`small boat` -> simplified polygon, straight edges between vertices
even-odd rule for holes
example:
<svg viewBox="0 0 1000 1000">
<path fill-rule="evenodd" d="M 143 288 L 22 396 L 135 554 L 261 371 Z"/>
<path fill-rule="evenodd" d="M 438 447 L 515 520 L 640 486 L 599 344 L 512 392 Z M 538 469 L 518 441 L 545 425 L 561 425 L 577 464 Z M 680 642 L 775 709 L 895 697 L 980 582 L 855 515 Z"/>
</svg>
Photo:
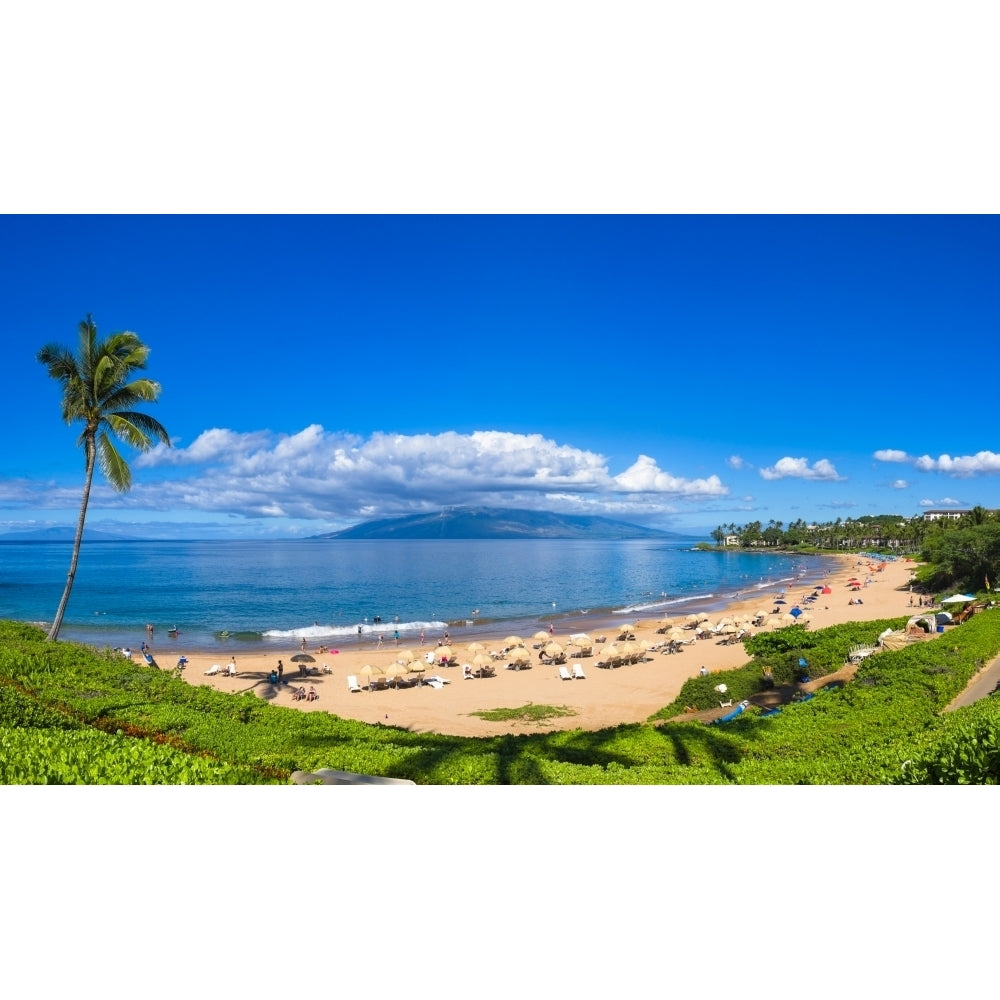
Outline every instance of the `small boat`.
<svg viewBox="0 0 1000 1000">
<path fill-rule="evenodd" d="M 171 628 L 166 631 L 168 635 L 174 636 L 178 635 L 178 630 L 176 626 Z"/>
</svg>

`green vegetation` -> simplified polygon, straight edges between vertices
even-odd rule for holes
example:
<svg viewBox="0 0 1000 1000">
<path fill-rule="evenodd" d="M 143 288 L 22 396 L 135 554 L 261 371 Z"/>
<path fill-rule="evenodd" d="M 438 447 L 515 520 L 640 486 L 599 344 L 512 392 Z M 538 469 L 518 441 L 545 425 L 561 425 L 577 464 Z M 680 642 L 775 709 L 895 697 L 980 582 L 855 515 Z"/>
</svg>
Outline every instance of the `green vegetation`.
<svg viewBox="0 0 1000 1000">
<path fill-rule="evenodd" d="M 781 521 L 771 521 L 765 528 L 759 520 L 740 527 L 733 523 L 719 526 L 710 532 L 715 544 L 699 543 L 698 548 L 713 548 L 734 545 L 742 549 L 789 548 L 797 552 L 858 551 L 919 555 L 921 565 L 916 568 L 915 581 L 921 592 L 939 594 L 946 590 L 990 591 L 1000 572 L 1000 512 L 977 506 L 957 517 L 926 521 L 921 517 L 905 518 L 899 515 L 866 516 L 810 526 L 800 520 L 785 527 Z"/>
<path fill-rule="evenodd" d="M 575 711 L 565 706 L 556 707 L 552 706 L 536 705 L 530 702 L 518 708 L 502 708 L 473 712 L 469 714 L 490 721 L 518 721 L 539 724 L 551 718 L 568 717 L 575 715 Z"/>
<path fill-rule="evenodd" d="M 54 343 L 46 344 L 36 356 L 62 388 L 61 413 L 66 424 L 83 422 L 78 442 L 85 451 L 85 478 L 73 549 L 65 588 L 48 634 L 49 641 L 57 638 L 75 579 L 95 466 L 99 464 L 103 475 L 114 490 L 125 493 L 131 487 L 131 470 L 114 444 L 115 438 L 141 451 L 149 450 L 155 439 L 170 445 L 168 433 L 157 420 L 134 410 L 135 405 L 156 400 L 160 392 L 159 383 L 143 377 L 135 378 L 136 373 L 145 368 L 149 350 L 132 332 L 113 333 L 99 342 L 96 326 L 89 314 L 79 325 L 79 351 L 75 356 L 70 349 Z"/>
<path fill-rule="evenodd" d="M 765 717 L 754 705 L 728 725 L 667 721 L 687 705 L 716 706 L 714 686 L 724 676 L 731 696 L 741 700 L 761 689 L 763 666 L 770 666 L 778 684 L 795 677 L 801 657 L 814 678 L 841 666 L 848 647 L 902 621 L 871 622 L 812 631 L 795 626 L 751 640 L 752 663 L 738 670 L 688 681 L 677 700 L 645 724 L 622 725 L 598 731 L 535 732 L 491 738 L 463 738 L 414 732 L 271 705 L 249 693 L 233 695 L 190 684 L 163 672 L 71 643 L 47 642 L 41 629 L 0 621 L 0 781 L 8 783 L 285 783 L 293 770 L 335 769 L 409 779 L 426 784 L 831 784 L 942 782 L 995 783 L 1000 779 L 1000 698 L 987 698 L 967 709 L 940 714 L 980 666 L 1000 653 L 1000 611 L 987 610 L 933 640 L 875 654 L 863 663 L 854 681 Z M 560 708 L 528 705 L 511 711 L 542 720 Z"/>
</svg>

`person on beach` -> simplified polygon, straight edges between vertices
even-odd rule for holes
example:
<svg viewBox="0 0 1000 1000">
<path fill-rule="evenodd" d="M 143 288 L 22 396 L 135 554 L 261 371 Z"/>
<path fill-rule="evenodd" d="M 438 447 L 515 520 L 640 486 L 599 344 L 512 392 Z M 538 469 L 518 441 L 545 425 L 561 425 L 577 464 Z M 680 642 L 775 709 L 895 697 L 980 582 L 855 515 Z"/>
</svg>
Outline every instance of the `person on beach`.
<svg viewBox="0 0 1000 1000">
<path fill-rule="evenodd" d="M 377 645 L 377 649 L 383 649 L 383 634 L 379 633 Z"/>
<path fill-rule="evenodd" d="M 399 642 L 399 638 L 400 638 L 398 629 L 394 629 L 394 643 L 398 648 Z"/>
<path fill-rule="evenodd" d="M 301 651 L 305 653 L 307 644 L 306 639 L 303 635 L 301 642 Z"/>
<path fill-rule="evenodd" d="M 277 665 L 277 671 L 276 669 L 278 683 L 281 683 L 283 679 L 283 673 L 284 669 L 283 665 L 283 661 L 279 658 Z"/>
<path fill-rule="evenodd" d="M 421 648 L 424 645 L 425 641 L 425 631 L 422 629 L 419 636 L 420 644 Z"/>
<path fill-rule="evenodd" d="M 310 701 L 318 699 L 318 694 L 315 689 L 315 687 L 311 686 L 308 691 L 307 700 L 311 700 Z"/>
<path fill-rule="evenodd" d="M 234 656 L 232 657 L 227 667 L 227 672 L 230 677 L 236 676 L 237 670 Z"/>
<path fill-rule="evenodd" d="M 699 672 L 699 676 L 707 676 L 709 672 L 706 666 L 702 665 Z"/>
</svg>

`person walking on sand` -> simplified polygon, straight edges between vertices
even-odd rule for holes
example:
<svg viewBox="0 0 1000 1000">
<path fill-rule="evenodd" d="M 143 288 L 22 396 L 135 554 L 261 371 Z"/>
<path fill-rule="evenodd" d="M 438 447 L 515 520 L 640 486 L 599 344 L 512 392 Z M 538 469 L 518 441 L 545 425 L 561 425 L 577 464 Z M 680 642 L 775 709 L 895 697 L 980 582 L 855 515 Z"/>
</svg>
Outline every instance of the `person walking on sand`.
<svg viewBox="0 0 1000 1000">
<path fill-rule="evenodd" d="M 424 645 L 425 641 L 425 631 L 422 629 L 419 636 L 420 644 L 421 648 Z"/>
<path fill-rule="evenodd" d="M 383 649 L 383 634 L 379 632 L 377 647 L 377 649 Z"/>
<path fill-rule="evenodd" d="M 305 652 L 307 644 L 306 639 L 303 635 L 301 642 L 301 652 Z"/>
<path fill-rule="evenodd" d="M 400 638 L 398 629 L 394 629 L 394 642 L 397 648 L 399 644 L 399 638 Z"/>
</svg>

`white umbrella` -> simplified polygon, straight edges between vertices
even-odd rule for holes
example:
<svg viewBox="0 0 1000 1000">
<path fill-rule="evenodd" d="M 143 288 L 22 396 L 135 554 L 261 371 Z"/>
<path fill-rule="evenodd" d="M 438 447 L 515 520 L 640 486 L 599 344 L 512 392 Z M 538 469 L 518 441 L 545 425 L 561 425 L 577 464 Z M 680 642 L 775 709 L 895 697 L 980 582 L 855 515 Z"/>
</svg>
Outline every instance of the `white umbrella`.
<svg viewBox="0 0 1000 1000">
<path fill-rule="evenodd" d="M 942 604 L 961 603 L 965 603 L 975 600 L 974 596 L 956 594 L 941 601 Z"/>
</svg>

